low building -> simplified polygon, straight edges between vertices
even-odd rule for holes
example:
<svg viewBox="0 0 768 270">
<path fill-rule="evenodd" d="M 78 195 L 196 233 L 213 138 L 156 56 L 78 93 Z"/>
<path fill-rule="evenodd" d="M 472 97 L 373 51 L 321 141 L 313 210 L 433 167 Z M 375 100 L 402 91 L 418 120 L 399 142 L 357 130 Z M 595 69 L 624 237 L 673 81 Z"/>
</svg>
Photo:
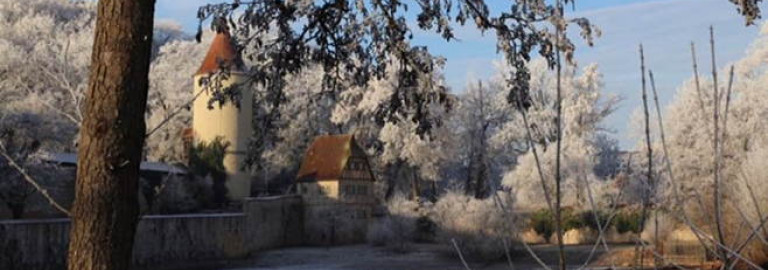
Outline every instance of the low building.
<svg viewBox="0 0 768 270">
<path fill-rule="evenodd" d="M 140 176 L 146 178 L 160 178 L 169 175 L 186 175 L 187 173 L 186 169 L 184 168 L 159 162 L 142 161 L 140 164 Z M 44 162 L 66 167 L 76 167 L 78 159 L 77 153 L 52 153 L 41 157 Z"/>
<path fill-rule="evenodd" d="M 356 142 L 353 135 L 328 135 L 316 137 L 306 152 L 302 163 L 296 178 L 296 192 L 301 195 L 304 202 L 305 212 L 305 241 L 309 244 L 317 244 L 330 245 L 360 242 L 364 241 L 376 201 L 373 190 L 375 179 L 365 152 Z"/>
<path fill-rule="evenodd" d="M 140 192 L 142 204 L 142 208 L 146 207 L 151 208 L 157 198 L 157 190 L 163 185 L 164 181 L 172 177 L 186 177 L 188 173 L 186 168 L 169 164 L 158 162 L 142 161 L 139 168 L 140 184 Z M 71 194 L 60 201 L 63 205 L 70 206 L 74 198 L 75 171 L 78 161 L 77 153 L 51 153 L 42 157 L 42 161 L 47 163 L 56 165 L 62 168 L 70 168 L 72 171 L 71 179 L 66 179 L 61 183 L 69 183 L 66 187 L 60 189 L 66 190 L 59 193 Z"/>
</svg>

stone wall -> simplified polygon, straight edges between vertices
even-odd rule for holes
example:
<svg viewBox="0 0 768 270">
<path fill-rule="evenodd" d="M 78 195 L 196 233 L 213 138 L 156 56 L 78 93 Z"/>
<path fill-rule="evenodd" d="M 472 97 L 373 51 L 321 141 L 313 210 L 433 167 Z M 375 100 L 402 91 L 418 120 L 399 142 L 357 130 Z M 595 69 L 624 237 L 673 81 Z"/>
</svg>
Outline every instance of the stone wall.
<svg viewBox="0 0 768 270">
<path fill-rule="evenodd" d="M 310 245 L 321 246 L 352 244 L 361 243 L 365 242 L 369 225 L 372 221 L 370 213 L 372 206 L 365 204 L 356 204 L 336 203 L 334 204 L 319 204 L 305 205 L 305 213 L 304 217 L 307 222 L 304 229 L 304 244 Z"/>
<path fill-rule="evenodd" d="M 282 196 L 280 197 L 249 198 L 244 205 L 244 212 L 247 213 L 246 218 L 246 225 L 250 228 L 258 228 L 245 231 L 247 234 L 246 239 L 251 239 L 249 250 L 260 250 L 282 246 L 294 246 L 303 244 L 304 220 L 304 208 L 301 196 Z"/>
<path fill-rule="evenodd" d="M 201 214 L 180 215 L 146 216 L 141 219 L 137 231 L 134 249 L 134 264 L 139 267 L 164 266 L 197 262 L 245 258 L 260 250 L 301 244 L 303 231 L 303 214 L 301 198 L 296 196 L 287 196 L 262 199 L 246 199 L 241 213 Z M 44 220 L 18 220 L 0 221 L 0 269 L 32 269 L 51 270 L 64 269 L 68 243 L 70 223 L 68 219 L 48 219 Z"/>
<path fill-rule="evenodd" d="M 32 220 L 4 221 L 0 222 L 0 255 L 0 269 L 63 269 L 64 264 L 67 252 L 67 245 L 69 237 L 69 219 L 48 219 L 46 220 Z"/>
<path fill-rule="evenodd" d="M 205 214 L 162 216 L 149 216 L 142 219 L 138 228 L 134 250 L 134 263 L 139 266 L 154 265 L 161 265 L 167 262 L 182 262 L 190 260 L 213 260 L 223 258 L 239 258 L 247 256 L 250 251 L 243 236 L 245 231 L 244 214 L 240 213 L 225 213 L 223 214 Z"/>
</svg>

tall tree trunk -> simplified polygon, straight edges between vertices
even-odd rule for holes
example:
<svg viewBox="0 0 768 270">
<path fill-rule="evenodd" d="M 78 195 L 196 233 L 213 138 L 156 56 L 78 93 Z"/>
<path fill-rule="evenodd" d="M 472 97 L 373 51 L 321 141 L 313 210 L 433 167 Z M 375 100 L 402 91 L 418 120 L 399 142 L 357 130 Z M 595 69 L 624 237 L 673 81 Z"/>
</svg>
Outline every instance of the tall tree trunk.
<svg viewBox="0 0 768 270">
<path fill-rule="evenodd" d="M 385 195 L 385 201 L 389 201 L 398 191 L 399 183 L 403 181 L 397 179 L 403 179 L 403 177 L 408 177 L 401 170 L 404 163 L 399 160 L 393 165 L 387 165 L 386 170 L 386 177 L 387 185 Z"/>
<path fill-rule="evenodd" d="M 486 163 L 485 155 L 481 152 L 479 159 L 479 164 L 478 164 L 474 194 L 475 198 L 481 199 L 486 197 L 486 192 L 488 184 L 487 183 L 488 174 L 487 171 L 488 169 Z"/>
<path fill-rule="evenodd" d="M 385 198 L 385 201 L 388 201 L 394 196 L 395 192 L 395 184 L 396 184 L 392 177 L 389 177 L 385 180 L 387 181 L 387 185 L 384 198 Z"/>
<path fill-rule="evenodd" d="M 139 166 L 146 128 L 144 118 L 147 97 L 149 64 L 153 30 L 154 0 L 101 0 L 98 4 L 98 13 L 85 111 L 78 151 L 79 159 L 77 170 L 76 197 L 73 208 L 72 226 L 68 256 L 68 270 L 116 270 L 129 269 L 139 210 L 138 199 Z"/>
<path fill-rule="evenodd" d="M 418 177 L 417 173 L 414 169 L 411 174 L 412 174 L 411 181 L 411 199 L 415 201 L 418 201 L 421 195 L 420 179 Z"/>
<path fill-rule="evenodd" d="M 430 181 L 431 189 L 431 194 L 432 192 L 430 199 L 433 203 L 437 201 L 438 197 L 437 181 L 433 180 Z"/>
<path fill-rule="evenodd" d="M 485 198 L 488 188 L 488 169 L 489 171 L 487 152 L 488 152 L 487 145 L 487 130 L 489 129 L 490 123 L 484 121 L 479 138 L 481 140 L 478 161 L 479 163 L 477 171 L 476 183 L 474 196 L 478 199 Z M 483 100 L 482 95 L 483 91 L 481 91 L 481 103 Z M 482 105 L 481 108 L 485 108 Z M 483 112 L 482 115 L 486 115 Z"/>
<path fill-rule="evenodd" d="M 474 174 L 475 158 L 474 150 L 473 149 L 470 153 L 469 158 L 467 169 L 467 177 L 465 181 L 465 184 L 464 189 L 466 195 L 470 195 L 473 189 L 473 180 L 475 176 Z"/>
<path fill-rule="evenodd" d="M 557 126 L 555 172 L 555 196 L 556 200 L 555 205 L 555 229 L 557 234 L 557 238 L 559 261 L 558 268 L 561 270 L 566 270 L 566 257 L 564 247 L 563 236 L 564 232 L 563 228 L 562 209 L 561 205 L 562 201 L 561 187 L 562 181 L 561 169 L 562 139 L 563 132 L 562 131 L 562 115 L 562 98 L 561 75 L 561 68 L 560 49 L 556 49 L 556 88 L 557 92 L 556 99 L 556 107 L 557 115 L 556 120 Z M 556 33 L 556 47 L 560 46 L 561 30 L 558 26 Z M 558 13 L 563 15 L 563 8 L 560 0 L 556 0 Z"/>
</svg>

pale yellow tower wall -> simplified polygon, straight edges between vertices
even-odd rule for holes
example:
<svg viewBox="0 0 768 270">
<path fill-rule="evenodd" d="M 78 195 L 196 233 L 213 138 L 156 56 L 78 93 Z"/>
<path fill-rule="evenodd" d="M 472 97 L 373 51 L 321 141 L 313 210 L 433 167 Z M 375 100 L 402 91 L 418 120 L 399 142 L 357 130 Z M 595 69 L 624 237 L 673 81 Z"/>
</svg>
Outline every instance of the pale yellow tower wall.
<svg viewBox="0 0 768 270">
<path fill-rule="evenodd" d="M 210 110 L 208 104 L 212 96 L 209 91 L 205 91 L 194 101 L 192 109 L 193 121 L 193 127 L 196 142 L 210 142 L 219 137 L 229 144 L 223 163 L 228 175 L 226 185 L 228 192 L 228 197 L 232 200 L 240 200 L 250 195 L 250 174 L 242 169 L 248 147 L 248 142 L 252 132 L 252 115 L 253 92 L 248 90 L 243 90 L 239 108 L 228 100 L 222 107 L 215 102 Z M 247 78 L 242 74 L 233 72 L 229 78 L 221 83 L 223 87 L 242 82 Z M 198 82 L 203 75 L 195 75 L 194 94 L 200 93 L 203 88 Z"/>
</svg>

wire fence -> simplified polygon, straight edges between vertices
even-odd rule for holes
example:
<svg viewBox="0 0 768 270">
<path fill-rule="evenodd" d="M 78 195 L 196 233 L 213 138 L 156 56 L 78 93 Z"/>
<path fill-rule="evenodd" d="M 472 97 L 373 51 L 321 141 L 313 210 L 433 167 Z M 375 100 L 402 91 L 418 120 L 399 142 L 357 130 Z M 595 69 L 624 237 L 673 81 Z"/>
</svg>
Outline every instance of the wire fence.
<svg viewBox="0 0 768 270">
<path fill-rule="evenodd" d="M 699 242 L 696 240 L 667 240 L 662 245 L 661 253 L 665 261 L 678 265 L 687 266 L 697 266 L 704 265 L 709 261 L 706 248 Z"/>
</svg>

